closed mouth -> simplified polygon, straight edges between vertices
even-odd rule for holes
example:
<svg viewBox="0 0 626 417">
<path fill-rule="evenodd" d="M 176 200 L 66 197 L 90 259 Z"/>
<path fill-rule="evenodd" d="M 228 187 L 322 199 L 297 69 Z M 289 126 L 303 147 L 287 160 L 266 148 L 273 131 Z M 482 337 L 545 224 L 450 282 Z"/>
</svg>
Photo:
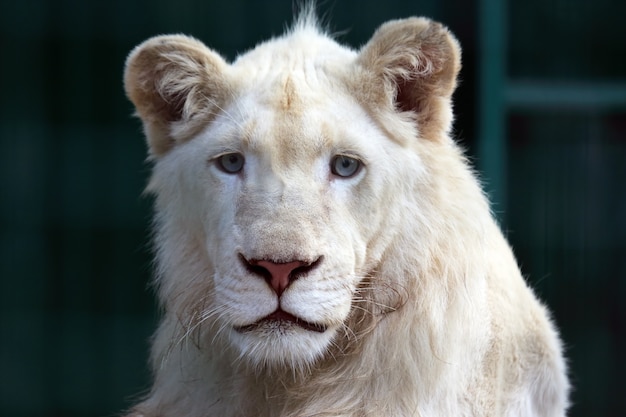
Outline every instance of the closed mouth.
<svg viewBox="0 0 626 417">
<path fill-rule="evenodd" d="M 240 332 L 248 332 L 252 330 L 278 327 L 283 328 L 293 326 L 297 326 L 305 330 L 315 332 L 322 333 L 326 331 L 327 327 L 323 325 L 314 323 L 310 323 L 280 309 L 276 310 L 276 311 L 252 324 L 243 326 L 236 327 L 235 329 Z"/>
</svg>

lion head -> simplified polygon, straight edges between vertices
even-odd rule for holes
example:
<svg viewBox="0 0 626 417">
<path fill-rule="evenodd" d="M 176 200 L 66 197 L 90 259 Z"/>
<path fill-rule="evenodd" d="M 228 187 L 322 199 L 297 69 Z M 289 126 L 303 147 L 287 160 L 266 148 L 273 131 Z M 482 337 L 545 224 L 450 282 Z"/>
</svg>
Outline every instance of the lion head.
<svg viewBox="0 0 626 417">
<path fill-rule="evenodd" d="M 126 64 L 125 89 L 144 125 L 153 172 L 147 191 L 155 196 L 156 283 L 164 314 L 153 343 L 154 390 L 138 408 L 137 415 L 235 416 L 372 415 L 536 415 L 532 409 L 563 409 L 567 384 L 558 339 L 545 312 L 524 283 L 512 253 L 490 213 L 488 203 L 462 153 L 449 135 L 452 121 L 451 99 L 460 67 L 460 49 L 454 37 L 440 24 L 418 17 L 384 23 L 359 51 L 341 46 L 317 27 L 312 15 L 305 15 L 288 34 L 261 44 L 230 63 L 197 40 L 180 35 L 154 37 L 132 51 Z"/>
<path fill-rule="evenodd" d="M 340 46 L 327 36 L 320 36 L 311 24 L 301 23 L 289 37 L 265 43 L 230 64 L 198 41 L 184 36 L 158 36 L 137 47 L 128 60 L 125 79 L 127 92 L 144 123 L 155 171 L 148 189 L 157 196 L 157 242 L 161 272 L 159 283 L 166 310 L 174 310 L 186 332 L 196 325 L 212 330 L 210 338 L 226 338 L 245 360 L 258 364 L 298 366 L 313 362 L 342 338 L 349 339 L 363 329 L 350 327 L 348 318 L 369 309 L 377 283 L 371 279 L 385 252 L 408 214 L 405 195 L 424 177 L 425 165 L 409 140 L 418 136 L 436 142 L 447 132 L 451 116 L 440 110 L 450 98 L 459 66 L 458 45 L 447 30 L 422 18 L 387 23 L 359 53 Z M 377 309 L 395 309 L 399 301 L 377 294 Z"/>
</svg>

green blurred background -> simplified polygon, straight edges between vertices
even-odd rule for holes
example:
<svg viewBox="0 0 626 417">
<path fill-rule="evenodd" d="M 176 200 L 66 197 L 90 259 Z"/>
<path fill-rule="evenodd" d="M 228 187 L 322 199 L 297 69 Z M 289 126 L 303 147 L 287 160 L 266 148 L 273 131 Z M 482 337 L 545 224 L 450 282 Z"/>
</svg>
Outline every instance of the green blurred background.
<svg viewBox="0 0 626 417">
<path fill-rule="evenodd" d="M 230 59 L 261 40 L 280 33 L 293 17 L 292 1 L 92 0 L 1 0 L 0 13 L 0 416 L 114 416 L 148 387 L 147 349 L 158 313 L 148 287 L 151 258 L 148 248 L 149 199 L 139 196 L 149 173 L 140 125 L 123 93 L 121 78 L 125 56 L 134 45 L 155 34 L 182 32 L 198 37 Z M 331 29 L 346 32 L 338 39 L 356 47 L 364 43 L 380 23 L 392 18 L 423 14 L 445 22 L 458 36 L 464 48 L 464 67 L 456 100 L 456 134 L 481 172 L 526 276 L 553 311 L 566 344 L 574 387 L 572 416 L 626 416 L 626 110 L 626 2 L 622 0 L 529 0 L 523 1 L 465 0 L 325 1 L 318 9 L 328 15 Z"/>
</svg>

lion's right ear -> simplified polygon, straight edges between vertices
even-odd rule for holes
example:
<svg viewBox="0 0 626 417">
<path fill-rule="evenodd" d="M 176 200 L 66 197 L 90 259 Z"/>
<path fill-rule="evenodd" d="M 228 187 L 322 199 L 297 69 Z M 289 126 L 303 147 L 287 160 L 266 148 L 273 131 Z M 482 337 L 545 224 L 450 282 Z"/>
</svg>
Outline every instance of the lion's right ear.
<svg viewBox="0 0 626 417">
<path fill-rule="evenodd" d="M 162 156 L 177 143 L 187 140 L 209 122 L 214 115 L 217 107 L 227 99 L 230 89 L 227 77 L 228 64 L 216 53 L 210 50 L 201 42 L 183 35 L 171 35 L 154 37 L 137 46 L 130 54 L 126 62 L 124 77 L 125 90 L 143 124 L 151 156 Z"/>
</svg>

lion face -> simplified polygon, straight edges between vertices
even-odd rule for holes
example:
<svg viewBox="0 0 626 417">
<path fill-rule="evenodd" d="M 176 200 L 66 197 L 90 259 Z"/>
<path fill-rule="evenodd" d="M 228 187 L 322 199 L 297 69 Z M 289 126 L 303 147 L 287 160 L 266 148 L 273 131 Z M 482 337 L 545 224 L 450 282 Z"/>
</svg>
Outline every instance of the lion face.
<svg viewBox="0 0 626 417">
<path fill-rule="evenodd" d="M 402 216 L 414 211 L 406 198 L 425 177 L 426 168 L 417 149 L 420 142 L 434 143 L 444 137 L 451 121 L 450 100 L 459 66 L 457 44 L 445 29 L 422 18 L 385 24 L 359 53 L 343 47 L 311 27 L 260 45 L 231 64 L 196 40 L 180 35 L 151 38 L 129 55 L 125 76 L 126 90 L 144 124 L 154 168 L 149 190 L 156 196 L 156 242 L 160 273 L 157 279 L 168 322 L 181 323 L 171 343 L 200 332 L 194 343 L 199 347 L 223 343 L 245 361 L 254 365 L 304 367 L 359 332 L 357 320 L 348 321 L 351 316 L 374 305 L 390 306 L 380 290 L 384 284 L 370 280 L 393 237 L 401 231 Z"/>
<path fill-rule="evenodd" d="M 391 169 L 395 166 L 420 166 L 416 156 L 386 138 L 357 103 L 350 99 L 320 91 L 324 85 L 308 89 L 302 87 L 294 100 L 318 103 L 314 106 L 277 111 L 273 105 L 280 97 L 249 95 L 234 102 L 203 132 L 164 156 L 157 166 L 156 182 L 163 180 L 168 201 L 177 201 L 176 212 L 185 214 L 188 225 L 202 225 L 201 229 L 191 232 L 198 236 L 210 267 L 204 279 L 212 281 L 212 298 L 205 311 L 216 319 L 214 326 L 223 332 L 242 357 L 256 364 L 278 364 L 291 366 L 310 363 L 323 353 L 338 334 L 353 331 L 343 328 L 350 311 L 359 305 L 359 283 L 376 261 L 377 253 L 392 232 L 385 220 L 391 215 L 394 196 L 389 190 L 398 188 L 390 179 L 399 176 Z"/>
</svg>

